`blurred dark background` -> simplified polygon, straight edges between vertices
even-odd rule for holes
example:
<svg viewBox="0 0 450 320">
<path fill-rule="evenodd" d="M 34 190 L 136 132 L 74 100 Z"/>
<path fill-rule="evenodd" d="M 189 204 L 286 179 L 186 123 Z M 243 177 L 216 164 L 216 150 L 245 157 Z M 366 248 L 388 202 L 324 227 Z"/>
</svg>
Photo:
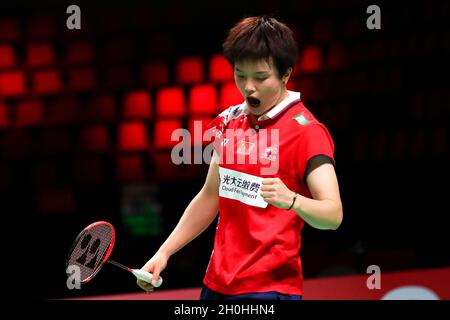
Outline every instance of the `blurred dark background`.
<svg viewBox="0 0 450 320">
<path fill-rule="evenodd" d="M 25 266 L 41 284 L 31 294 L 38 298 L 55 298 L 138 291 L 132 276 L 108 265 L 82 290 L 66 289 L 65 258 L 73 239 L 87 224 L 99 220 L 111 221 L 117 229 L 117 239 L 112 258 L 133 267 L 141 267 L 155 252 L 172 230 L 189 202 L 202 185 L 207 171 L 206 164 L 174 165 L 170 160 L 171 147 L 170 134 L 174 128 L 189 128 L 196 119 L 206 123 L 225 107 L 241 102 L 230 69 L 221 55 L 221 45 L 229 28 L 246 15 L 271 14 L 290 25 L 296 31 L 301 51 L 295 73 L 289 85 L 289 89 L 301 91 L 303 102 L 329 129 L 335 141 L 337 170 L 344 207 L 344 222 L 337 231 L 319 231 L 306 226 L 303 232 L 302 258 L 305 278 L 364 273 L 369 265 L 376 264 L 384 271 L 431 268 L 450 265 L 447 222 L 450 100 L 449 86 L 450 20 L 450 3 L 445 1 L 383 2 L 347 1 L 228 1 L 197 4 L 187 1 L 118 1 L 113 3 L 84 1 L 47 1 L 0 3 L 0 193 L 12 207 L 5 211 L 4 235 L 8 233 L 7 216 L 20 222 L 20 238 L 31 234 L 32 263 Z M 200 287 L 211 253 L 216 221 L 208 230 L 172 257 L 164 273 L 165 289 Z M 66 29 L 67 7 L 73 3 L 81 7 L 81 30 Z M 367 6 L 378 4 L 381 10 L 381 30 L 369 30 L 366 26 Z"/>
</svg>

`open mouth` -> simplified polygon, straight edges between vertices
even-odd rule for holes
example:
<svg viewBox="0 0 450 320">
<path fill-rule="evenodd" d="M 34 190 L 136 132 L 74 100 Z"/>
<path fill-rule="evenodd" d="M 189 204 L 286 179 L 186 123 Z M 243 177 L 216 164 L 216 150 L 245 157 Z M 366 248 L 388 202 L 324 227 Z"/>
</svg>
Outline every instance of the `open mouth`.
<svg viewBox="0 0 450 320">
<path fill-rule="evenodd" d="M 258 107 L 260 104 L 260 100 L 254 97 L 247 97 L 246 99 L 248 104 L 252 107 Z"/>
</svg>

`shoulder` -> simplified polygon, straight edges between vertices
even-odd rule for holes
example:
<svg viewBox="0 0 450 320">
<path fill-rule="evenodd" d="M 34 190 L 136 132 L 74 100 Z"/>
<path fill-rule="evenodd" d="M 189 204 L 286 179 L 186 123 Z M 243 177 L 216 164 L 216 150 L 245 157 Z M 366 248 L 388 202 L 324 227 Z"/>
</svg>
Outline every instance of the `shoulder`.
<svg viewBox="0 0 450 320">
<path fill-rule="evenodd" d="M 290 111 L 288 116 L 289 118 L 288 120 L 291 128 L 293 128 L 300 136 L 307 137 L 322 137 L 331 140 L 331 136 L 325 124 L 321 123 L 302 102 L 293 107 Z"/>
<path fill-rule="evenodd" d="M 214 119 L 212 121 L 208 126 L 208 129 L 212 129 L 221 132 L 223 132 L 229 123 L 234 120 L 238 118 L 244 114 L 244 104 L 246 103 L 242 103 L 242 104 L 231 106 L 223 111 Z"/>
<path fill-rule="evenodd" d="M 316 118 L 308 108 L 301 102 L 292 107 L 287 114 L 289 124 L 295 128 L 300 131 L 307 131 L 313 128 L 317 125 L 323 125 Z"/>
<path fill-rule="evenodd" d="M 234 119 L 236 119 L 240 116 L 243 115 L 245 102 L 234 106 L 231 106 L 219 114 L 219 117 L 222 117 L 224 120 L 225 124 L 227 124 Z"/>
</svg>

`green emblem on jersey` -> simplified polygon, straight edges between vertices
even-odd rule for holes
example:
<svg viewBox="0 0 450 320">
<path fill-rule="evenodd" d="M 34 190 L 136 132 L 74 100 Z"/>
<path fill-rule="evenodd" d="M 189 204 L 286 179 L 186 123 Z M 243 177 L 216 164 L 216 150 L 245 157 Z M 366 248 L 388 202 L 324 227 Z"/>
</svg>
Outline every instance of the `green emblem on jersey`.
<svg viewBox="0 0 450 320">
<path fill-rule="evenodd" d="M 306 125 L 310 122 L 301 114 L 299 114 L 293 117 L 293 119 L 297 121 L 299 124 L 304 125 Z"/>
</svg>

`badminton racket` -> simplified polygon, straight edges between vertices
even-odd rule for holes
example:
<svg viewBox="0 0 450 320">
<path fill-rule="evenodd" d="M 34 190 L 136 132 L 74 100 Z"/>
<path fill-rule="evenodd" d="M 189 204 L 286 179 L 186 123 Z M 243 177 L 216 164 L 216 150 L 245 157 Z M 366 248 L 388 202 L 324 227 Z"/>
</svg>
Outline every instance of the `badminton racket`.
<svg viewBox="0 0 450 320">
<path fill-rule="evenodd" d="M 128 267 L 113 260 L 109 259 L 113 249 L 115 241 L 115 229 L 111 223 L 104 221 L 99 221 L 91 224 L 81 231 L 73 243 L 66 260 L 66 271 L 71 266 L 77 266 L 80 271 L 80 280 L 82 284 L 91 281 L 106 262 L 129 272 L 133 274 L 136 278 L 151 284 L 155 287 L 159 287 L 162 283 L 162 277 L 154 284 L 151 283 L 153 276 L 151 273 L 138 269 L 133 269 Z"/>
</svg>

